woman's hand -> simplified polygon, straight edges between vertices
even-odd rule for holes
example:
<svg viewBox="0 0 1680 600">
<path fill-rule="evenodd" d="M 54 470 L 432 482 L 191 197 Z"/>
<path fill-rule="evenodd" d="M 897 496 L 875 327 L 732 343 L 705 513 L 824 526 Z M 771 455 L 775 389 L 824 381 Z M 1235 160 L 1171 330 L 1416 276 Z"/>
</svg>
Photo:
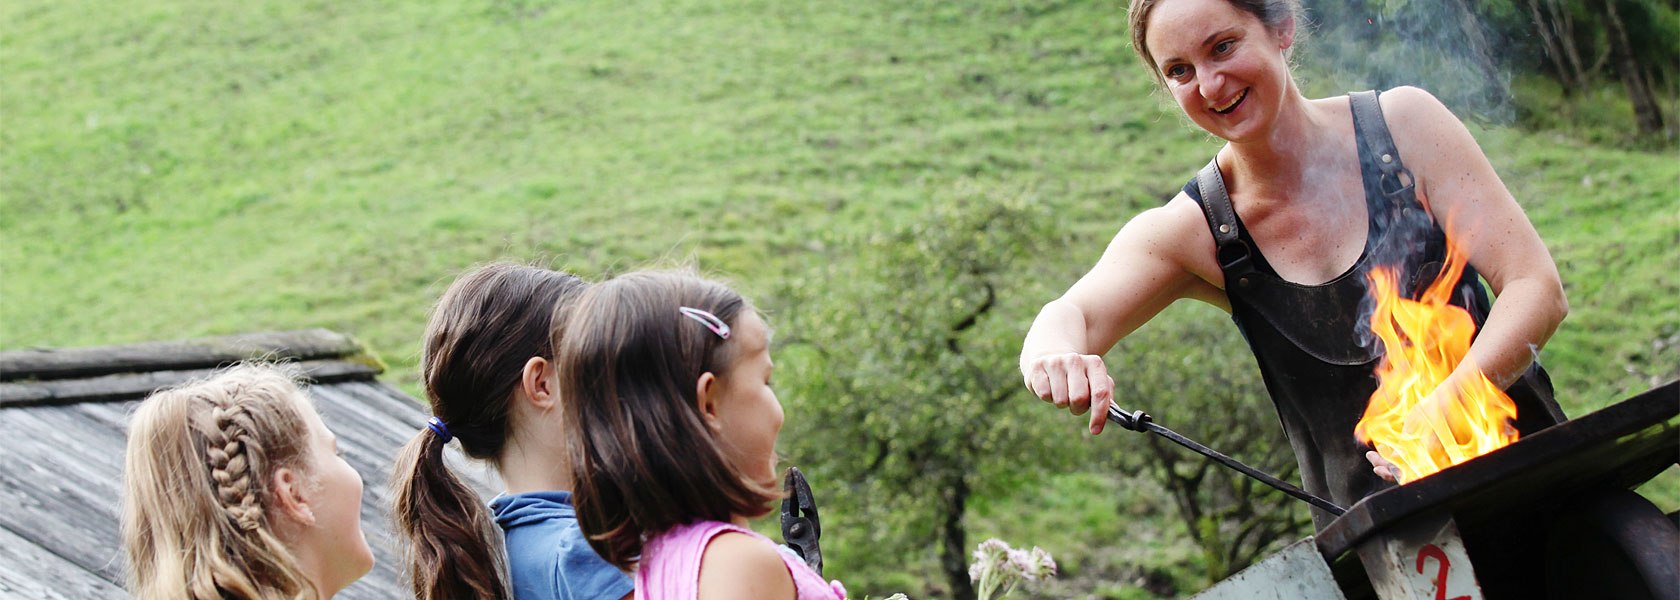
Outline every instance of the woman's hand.
<svg viewBox="0 0 1680 600">
<path fill-rule="evenodd" d="M 1382 479 L 1392 482 L 1397 482 L 1401 474 L 1399 467 L 1397 465 L 1383 457 L 1377 451 L 1366 451 L 1366 457 L 1373 467 L 1373 472 Z"/>
<path fill-rule="evenodd" d="M 1460 402 L 1460 385 L 1450 379 L 1440 384 L 1427 396 L 1411 407 L 1401 421 L 1401 434 L 1422 445 L 1421 452 L 1438 462 L 1447 460 L 1446 444 L 1441 436 L 1451 437 L 1455 435 L 1452 429 L 1453 415 L 1467 409 Z M 1398 465 L 1374 451 L 1367 451 L 1366 456 L 1373 466 L 1373 472 L 1385 480 L 1399 482 L 1402 474 Z M 1479 372 L 1471 371 L 1479 378 Z"/>
<path fill-rule="evenodd" d="M 1024 362 L 1021 367 L 1026 386 L 1038 397 L 1060 408 L 1068 408 L 1073 415 L 1082 415 L 1091 410 L 1090 429 L 1092 434 L 1100 434 L 1106 423 L 1106 415 L 1113 398 L 1114 381 L 1107 372 L 1101 356 L 1068 352 L 1041 356 Z"/>
<path fill-rule="evenodd" d="M 1079 415 L 1091 412 L 1089 430 L 1094 435 L 1103 431 L 1114 385 L 1099 354 L 1113 348 L 1117 342 L 1179 298 L 1193 298 L 1230 310 L 1223 291 L 1212 283 L 1221 273 L 1214 251 L 1213 239 L 1199 206 L 1182 192 L 1166 206 L 1147 210 L 1133 218 L 1114 238 L 1098 263 L 1061 297 L 1043 306 L 1024 339 L 1020 367 L 1026 386 L 1040 398 Z"/>
</svg>

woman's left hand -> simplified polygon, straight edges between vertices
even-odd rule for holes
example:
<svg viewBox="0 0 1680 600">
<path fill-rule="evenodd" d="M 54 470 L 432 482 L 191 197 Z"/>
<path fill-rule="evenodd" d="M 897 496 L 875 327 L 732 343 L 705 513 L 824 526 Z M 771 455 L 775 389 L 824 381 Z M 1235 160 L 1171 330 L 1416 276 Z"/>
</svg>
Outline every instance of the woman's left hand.
<svg viewBox="0 0 1680 600">
<path fill-rule="evenodd" d="M 1399 467 L 1394 463 L 1386 459 L 1374 450 L 1366 452 L 1366 458 L 1372 464 L 1374 473 L 1381 478 L 1387 481 L 1393 482 L 1397 482 L 1401 474 Z"/>
</svg>

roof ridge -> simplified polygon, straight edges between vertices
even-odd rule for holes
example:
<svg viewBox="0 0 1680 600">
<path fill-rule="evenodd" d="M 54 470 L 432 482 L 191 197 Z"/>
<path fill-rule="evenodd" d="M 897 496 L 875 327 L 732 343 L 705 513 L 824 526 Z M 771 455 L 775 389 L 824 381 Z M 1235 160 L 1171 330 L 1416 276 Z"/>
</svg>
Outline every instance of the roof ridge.
<svg viewBox="0 0 1680 600">
<path fill-rule="evenodd" d="M 187 340 L 57 349 L 32 349 L 0 352 L 0 382 L 76 379 L 127 373 L 208 369 L 244 360 L 306 361 L 338 358 L 367 364 L 382 372 L 385 367 L 351 336 L 321 328 L 301 330 L 251 333 Z"/>
</svg>

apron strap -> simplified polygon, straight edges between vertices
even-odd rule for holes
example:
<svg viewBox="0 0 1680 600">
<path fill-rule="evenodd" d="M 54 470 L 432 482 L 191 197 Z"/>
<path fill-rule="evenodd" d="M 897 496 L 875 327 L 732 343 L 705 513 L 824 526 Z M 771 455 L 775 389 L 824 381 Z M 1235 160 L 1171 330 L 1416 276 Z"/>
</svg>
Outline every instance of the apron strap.
<svg viewBox="0 0 1680 600">
<path fill-rule="evenodd" d="M 1201 206 L 1216 243 L 1216 256 L 1220 264 L 1229 289 L 1232 281 L 1241 281 L 1254 270 L 1251 258 L 1251 249 L 1239 238 L 1240 226 L 1219 169 L 1216 157 L 1197 173 L 1197 184 L 1202 200 Z"/>
<path fill-rule="evenodd" d="M 1379 180 L 1380 190 L 1385 195 L 1406 197 L 1411 195 L 1413 181 L 1410 172 L 1405 168 L 1386 123 L 1375 91 L 1349 92 L 1350 102 L 1359 137 L 1359 143 L 1368 153 L 1380 174 Z"/>
</svg>

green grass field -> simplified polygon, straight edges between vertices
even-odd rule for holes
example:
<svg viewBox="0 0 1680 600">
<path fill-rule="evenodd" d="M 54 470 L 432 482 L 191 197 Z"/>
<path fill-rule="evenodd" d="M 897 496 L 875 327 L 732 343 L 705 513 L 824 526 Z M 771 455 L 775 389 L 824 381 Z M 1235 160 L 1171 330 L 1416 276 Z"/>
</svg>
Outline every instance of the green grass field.
<svg viewBox="0 0 1680 600">
<path fill-rule="evenodd" d="M 321 326 L 358 335 L 390 366 L 386 379 L 415 392 L 419 336 L 431 304 L 457 272 L 494 258 L 538 260 L 593 277 L 656 262 L 690 261 L 731 278 L 751 296 L 792 275 L 820 232 L 883 230 L 918 215 L 925 199 L 973 184 L 1027 190 L 1052 207 L 1077 253 L 1047 258 L 1042 277 L 1071 283 L 1128 216 L 1171 195 L 1218 146 L 1179 117 L 1129 50 L 1122 8 L 1054 1 L 809 3 L 756 0 L 589 3 L 518 0 L 211 2 L 28 0 L 0 4 L 0 348 L 91 345 Z M 1480 127 L 1474 131 L 1558 261 L 1574 310 L 1543 354 L 1567 411 L 1578 415 L 1680 375 L 1680 162 L 1671 143 L 1618 148 L 1563 125 L 1541 131 Z M 1172 561 L 1184 535 L 1161 517 L 1153 541 L 1120 549 L 1112 482 L 1073 473 L 1055 480 L 1065 509 L 1039 511 L 1045 498 L 977 498 L 972 536 L 1005 535 L 1012 543 L 1044 546 L 1073 563 Z M 1668 511 L 1680 506 L 1680 484 L 1673 473 L 1651 489 Z M 1609 93 L 1589 96 L 1584 115 L 1627 110 Z M 1541 107 L 1564 101 L 1542 85 L 1517 86 Z M 1135 586 L 1118 582 L 1072 593 L 1128 596 Z M 922 574 L 872 574 L 870 581 L 908 582 Z M 1319 75 L 1313 91 L 1334 94 L 1339 80 Z"/>
</svg>

